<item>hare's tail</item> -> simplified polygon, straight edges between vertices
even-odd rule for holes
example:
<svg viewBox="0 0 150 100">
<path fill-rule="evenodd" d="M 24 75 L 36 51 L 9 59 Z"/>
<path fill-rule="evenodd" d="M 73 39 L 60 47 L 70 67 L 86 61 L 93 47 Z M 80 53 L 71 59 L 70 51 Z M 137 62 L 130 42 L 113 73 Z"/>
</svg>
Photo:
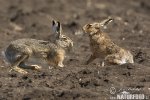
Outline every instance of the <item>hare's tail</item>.
<svg viewBox="0 0 150 100">
<path fill-rule="evenodd" d="M 10 64 L 5 54 L 5 50 L 4 49 L 1 53 L 1 57 L 3 61 L 6 66 L 10 65 Z"/>
</svg>

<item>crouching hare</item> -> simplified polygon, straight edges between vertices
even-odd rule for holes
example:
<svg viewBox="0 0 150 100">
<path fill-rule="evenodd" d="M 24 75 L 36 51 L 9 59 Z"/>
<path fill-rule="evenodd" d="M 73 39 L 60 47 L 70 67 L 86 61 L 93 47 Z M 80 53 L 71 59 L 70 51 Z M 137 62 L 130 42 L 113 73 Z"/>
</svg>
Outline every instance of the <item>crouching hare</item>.
<svg viewBox="0 0 150 100">
<path fill-rule="evenodd" d="M 25 62 L 28 58 L 32 56 L 37 57 L 39 57 L 47 61 L 49 65 L 57 66 L 62 67 L 64 67 L 63 62 L 63 61 L 65 57 L 65 52 L 67 49 L 71 49 L 73 46 L 73 42 L 70 38 L 63 34 L 62 29 L 60 22 L 54 21 L 53 19 L 52 24 L 52 25 L 54 32 L 55 36 L 56 36 L 53 42 L 41 40 L 31 39 L 19 39 L 11 42 L 7 48 L 6 48 L 5 52 L 5 56 L 7 60 L 11 65 L 12 69 L 16 71 L 24 74 L 29 73 L 23 69 L 33 69 L 37 70 L 41 69 L 41 67 L 37 65 L 27 65 Z"/>
<path fill-rule="evenodd" d="M 110 22 L 113 20 L 110 18 L 107 19 L 99 23 L 97 22 L 89 24 L 86 24 L 83 28 L 84 33 L 88 34 L 90 39 L 90 46 L 92 53 L 92 54 L 89 59 L 86 63 L 87 64 L 88 64 L 97 58 L 101 58 L 104 59 L 102 63 L 102 66 L 104 66 L 104 63 L 111 64 L 117 64 L 119 65 L 127 63 L 134 63 L 133 58 L 133 56 L 129 51 L 122 48 L 115 44 L 110 38 L 107 34 L 107 33 L 102 32 L 102 30 L 101 29 Z"/>
</svg>

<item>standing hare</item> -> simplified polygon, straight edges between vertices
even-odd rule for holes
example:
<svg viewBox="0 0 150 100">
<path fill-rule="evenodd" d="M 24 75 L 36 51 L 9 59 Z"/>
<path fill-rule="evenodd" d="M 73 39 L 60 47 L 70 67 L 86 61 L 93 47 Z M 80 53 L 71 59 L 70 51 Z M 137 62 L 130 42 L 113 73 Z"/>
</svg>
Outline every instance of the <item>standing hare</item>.
<svg viewBox="0 0 150 100">
<path fill-rule="evenodd" d="M 101 28 L 108 24 L 108 23 L 112 21 L 112 19 L 110 18 L 107 19 L 99 23 L 97 22 L 90 24 L 86 24 L 83 28 L 84 33 L 88 34 L 90 39 L 90 46 L 92 53 L 92 54 L 89 59 L 86 63 L 87 64 L 88 64 L 97 58 L 101 58 L 105 60 L 102 62 L 102 66 L 104 66 L 104 63 L 111 64 L 117 64 L 119 65 L 127 63 L 134 63 L 133 58 L 133 56 L 129 51 L 122 48 L 115 44 L 110 38 L 107 34 L 107 33 L 102 32 Z"/>
<path fill-rule="evenodd" d="M 42 68 L 41 67 L 37 65 L 29 65 L 25 64 L 25 61 L 31 56 L 39 57 L 44 59 L 49 63 L 47 64 L 61 67 L 64 67 L 63 62 L 63 61 L 65 57 L 65 53 L 66 49 L 69 49 L 73 47 L 73 42 L 70 38 L 63 34 L 62 29 L 60 22 L 54 21 L 53 19 L 52 24 L 53 30 L 57 37 L 56 36 L 53 42 L 41 40 L 31 39 L 19 39 L 11 42 L 9 46 L 6 48 L 5 52 L 5 56 L 10 63 L 12 67 L 12 69 L 18 72 L 25 74 L 28 72 L 24 70 L 26 68 L 27 69 L 33 69 L 37 70 Z M 23 69 L 21 68 L 25 68 Z"/>
</svg>

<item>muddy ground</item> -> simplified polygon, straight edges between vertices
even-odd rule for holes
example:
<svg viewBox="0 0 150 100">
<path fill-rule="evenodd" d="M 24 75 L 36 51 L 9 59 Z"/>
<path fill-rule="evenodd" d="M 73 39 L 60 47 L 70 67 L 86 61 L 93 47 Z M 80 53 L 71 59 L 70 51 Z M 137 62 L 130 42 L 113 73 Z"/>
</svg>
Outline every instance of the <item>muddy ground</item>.
<svg viewBox="0 0 150 100">
<path fill-rule="evenodd" d="M 21 38 L 33 38 L 38 39 L 49 40 L 50 35 L 52 34 L 51 27 L 51 23 L 52 19 L 58 20 L 62 23 L 64 32 L 74 41 L 74 46 L 73 51 L 69 53 L 64 63 L 65 67 L 64 68 L 50 69 L 46 64 L 42 63 L 43 68 L 39 73 L 38 71 L 26 70 L 30 73 L 27 75 L 23 75 L 10 70 L 10 67 L 4 63 L 2 55 L 0 61 L 0 100 L 108 100 L 111 98 L 124 91 L 129 92 L 132 94 L 137 93 L 137 94 L 141 93 L 146 95 L 150 95 L 150 11 L 150 4 L 149 0 L 0 0 L 0 51 L 3 51 L 10 41 L 15 40 Z M 88 65 L 84 65 L 84 62 L 89 58 L 91 53 L 89 47 L 89 39 L 87 35 L 81 33 L 81 27 L 87 23 L 98 21 L 102 20 L 110 16 L 114 18 L 114 22 L 108 25 L 107 29 L 103 30 L 108 33 L 114 42 L 121 46 L 130 50 L 133 54 L 135 63 L 133 64 L 115 65 L 107 66 L 103 67 L 99 66 L 101 60 L 98 59 Z"/>
</svg>

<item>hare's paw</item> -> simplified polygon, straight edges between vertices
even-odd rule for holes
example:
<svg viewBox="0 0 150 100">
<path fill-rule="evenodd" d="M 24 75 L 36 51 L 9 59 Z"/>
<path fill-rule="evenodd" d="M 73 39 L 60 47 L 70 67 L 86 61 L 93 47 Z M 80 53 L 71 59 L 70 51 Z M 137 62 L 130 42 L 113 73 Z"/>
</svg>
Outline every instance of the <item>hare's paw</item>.
<svg viewBox="0 0 150 100">
<path fill-rule="evenodd" d="M 127 63 L 126 59 L 121 59 L 119 63 L 120 63 L 120 65 Z"/>
<path fill-rule="evenodd" d="M 112 63 L 114 64 L 121 65 L 127 63 L 122 60 L 114 59 Z"/>
<path fill-rule="evenodd" d="M 50 70 L 54 68 L 55 67 L 50 66 L 48 67 Z"/>
<path fill-rule="evenodd" d="M 99 63 L 96 63 L 96 66 L 99 67 L 104 67 L 105 66 L 105 62 L 103 61 Z"/>
<path fill-rule="evenodd" d="M 121 59 L 113 59 L 111 60 L 107 60 L 106 62 L 110 64 L 114 64 L 121 65 L 127 63 L 124 59 L 119 60 Z"/>
<path fill-rule="evenodd" d="M 11 69 L 22 74 L 27 74 L 28 72 L 24 70 L 23 69 L 18 67 L 15 67 Z"/>
<path fill-rule="evenodd" d="M 36 70 L 40 70 L 42 67 L 38 65 L 31 65 L 31 67 L 32 67 Z"/>
<path fill-rule="evenodd" d="M 102 68 L 103 67 L 105 66 L 105 62 L 103 60 L 101 63 Z"/>
<path fill-rule="evenodd" d="M 61 63 L 59 63 L 58 65 L 59 67 L 63 67 L 65 66 Z"/>
</svg>

